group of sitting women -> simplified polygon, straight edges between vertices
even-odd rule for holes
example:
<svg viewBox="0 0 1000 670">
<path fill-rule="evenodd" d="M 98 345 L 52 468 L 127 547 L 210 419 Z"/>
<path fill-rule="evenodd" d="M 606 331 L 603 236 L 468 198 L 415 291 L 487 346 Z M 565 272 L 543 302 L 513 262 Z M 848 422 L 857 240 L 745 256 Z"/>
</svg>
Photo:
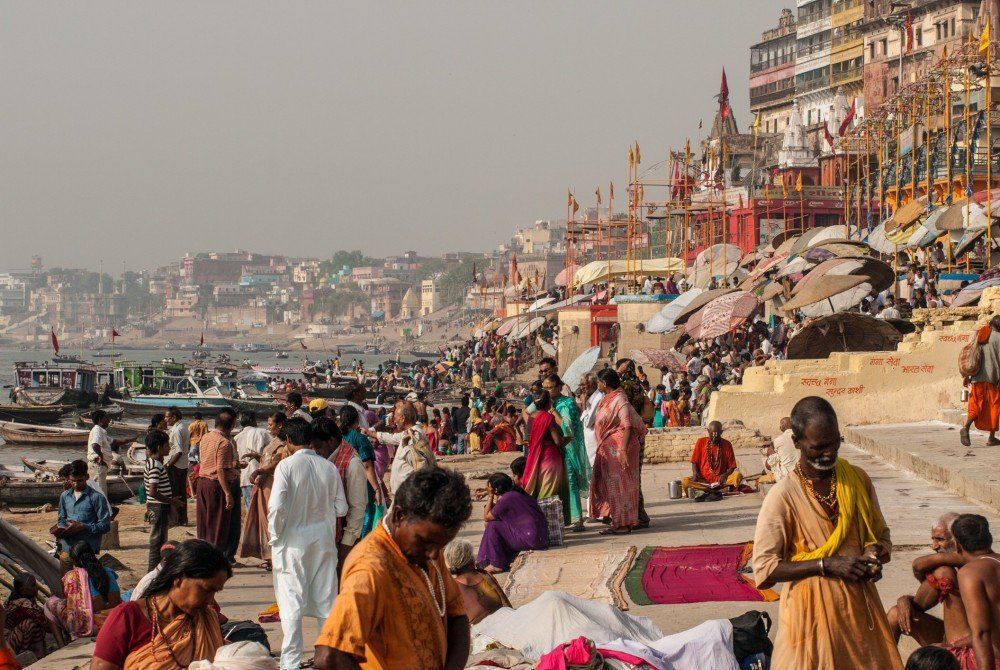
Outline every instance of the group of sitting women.
<svg viewBox="0 0 1000 670">
<path fill-rule="evenodd" d="M 115 573 L 101 564 L 85 542 L 76 543 L 70 552 L 72 566 L 62 579 L 64 597 L 50 596 L 43 609 L 37 602 L 38 584 L 33 576 L 23 573 L 16 578 L 0 619 L 0 624 L 5 623 L 4 637 L 11 656 L 22 657 L 28 651 L 36 658 L 45 655 L 47 634 L 59 639 L 97 635 L 90 670 L 166 670 L 180 667 L 195 670 L 211 670 L 219 658 L 254 659 L 247 667 L 276 668 L 276 664 L 262 645 L 246 642 L 227 646 L 222 633 L 223 617 L 214 598 L 232 575 L 232 569 L 224 554 L 202 540 L 188 540 L 166 555 L 159 571 L 136 599 L 124 602 Z M 0 655 L 0 669 L 19 668 L 19 664 Z"/>
</svg>

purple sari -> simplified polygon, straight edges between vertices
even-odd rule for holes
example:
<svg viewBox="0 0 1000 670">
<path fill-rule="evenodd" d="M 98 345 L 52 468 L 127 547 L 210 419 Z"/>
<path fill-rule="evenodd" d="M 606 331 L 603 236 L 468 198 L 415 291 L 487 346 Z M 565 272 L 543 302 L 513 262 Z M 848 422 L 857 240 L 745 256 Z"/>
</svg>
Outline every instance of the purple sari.
<svg viewBox="0 0 1000 670">
<path fill-rule="evenodd" d="M 486 522 L 485 530 L 480 545 L 476 565 L 481 568 L 490 565 L 506 571 L 519 552 L 527 550 L 542 550 L 548 547 L 548 527 L 545 515 L 538 504 L 537 500 L 520 489 L 515 489 L 500 496 L 491 510 L 494 520 Z"/>
</svg>

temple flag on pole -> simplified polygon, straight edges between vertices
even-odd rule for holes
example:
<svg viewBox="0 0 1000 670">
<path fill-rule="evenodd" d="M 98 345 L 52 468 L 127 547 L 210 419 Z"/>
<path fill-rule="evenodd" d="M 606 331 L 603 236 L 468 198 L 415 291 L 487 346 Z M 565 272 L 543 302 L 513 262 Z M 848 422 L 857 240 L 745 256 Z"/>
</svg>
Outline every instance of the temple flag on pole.
<svg viewBox="0 0 1000 670">
<path fill-rule="evenodd" d="M 912 51 L 915 42 L 914 35 L 914 30 L 912 16 L 908 11 L 905 23 L 906 39 L 905 53 L 908 53 Z"/>
<path fill-rule="evenodd" d="M 602 203 L 602 198 L 601 191 L 599 187 L 598 186 L 595 192 L 597 204 L 599 207 Z"/>
<path fill-rule="evenodd" d="M 637 164 L 641 163 L 641 157 L 640 148 L 638 143 L 636 140 L 635 145 L 635 163 Z"/>
<path fill-rule="evenodd" d="M 803 189 L 802 175 L 800 172 L 796 180 L 795 189 L 797 192 L 801 192 Z"/>
<path fill-rule="evenodd" d="M 613 202 L 614 196 L 614 191 L 613 182 L 609 182 L 609 197 Z"/>
<path fill-rule="evenodd" d="M 987 19 L 980 37 L 979 48 L 979 53 L 984 53 L 988 52 L 991 39 L 989 18 L 987 15 Z"/>
<path fill-rule="evenodd" d="M 628 160 L 630 165 L 634 165 L 635 163 L 635 157 L 632 146 L 630 144 L 628 151 Z"/>
<path fill-rule="evenodd" d="M 829 130 L 828 122 L 824 124 L 823 130 L 825 139 L 830 147 L 831 151 L 835 152 L 835 146 L 834 144 L 835 140 Z"/>
<path fill-rule="evenodd" d="M 111 339 L 113 343 L 115 339 L 115 338 L 120 336 L 120 334 L 117 330 L 113 328 L 111 334 Z"/>
<path fill-rule="evenodd" d="M 204 346 L 204 333 L 202 330 L 200 337 L 199 346 Z"/>
<path fill-rule="evenodd" d="M 567 207 L 571 207 L 573 203 L 573 197 L 572 192 L 569 188 L 567 191 Z"/>
<path fill-rule="evenodd" d="M 472 283 L 475 284 L 477 283 L 477 271 L 476 264 L 475 260 L 473 260 L 472 267 Z"/>
<path fill-rule="evenodd" d="M 839 136 L 843 136 L 848 129 L 856 114 L 856 107 L 857 99 L 856 97 L 852 100 L 852 104 L 845 118 L 841 124 L 838 132 Z"/>
<path fill-rule="evenodd" d="M 579 205 L 575 198 L 575 196 L 572 201 L 572 210 L 573 214 L 577 213 L 579 209 Z"/>
<path fill-rule="evenodd" d="M 759 133 L 760 124 L 761 116 L 759 111 L 756 115 L 755 120 L 752 127 L 753 129 L 753 134 L 756 135 Z"/>
<path fill-rule="evenodd" d="M 51 327 L 50 332 L 51 343 L 53 347 L 55 355 L 59 355 L 60 348 L 58 340 L 53 328 Z"/>
<path fill-rule="evenodd" d="M 299 340 L 301 348 L 305 350 L 307 347 L 304 341 L 305 340 Z"/>
</svg>

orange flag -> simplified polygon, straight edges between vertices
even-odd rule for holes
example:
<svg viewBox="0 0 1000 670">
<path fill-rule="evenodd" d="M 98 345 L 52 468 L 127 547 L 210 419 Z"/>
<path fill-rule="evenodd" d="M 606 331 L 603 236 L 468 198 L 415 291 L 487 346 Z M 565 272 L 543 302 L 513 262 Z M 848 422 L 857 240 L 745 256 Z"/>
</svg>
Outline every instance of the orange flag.
<svg viewBox="0 0 1000 670">
<path fill-rule="evenodd" d="M 600 188 L 598 187 L 595 192 L 597 204 L 600 205 L 602 204 L 602 198 Z"/>
<path fill-rule="evenodd" d="M 609 197 L 612 201 L 614 198 L 614 189 L 613 182 L 609 182 Z"/>
<path fill-rule="evenodd" d="M 638 143 L 636 140 L 635 145 L 635 162 L 636 164 L 641 163 L 641 157 L 640 148 Z"/>
<path fill-rule="evenodd" d="M 575 198 L 572 198 L 572 211 L 574 215 L 579 209 L 579 205 Z"/>
<path fill-rule="evenodd" d="M 568 192 L 567 199 L 567 206 L 570 207 L 572 206 L 574 199 L 571 190 L 568 189 L 567 194 Z"/>
</svg>

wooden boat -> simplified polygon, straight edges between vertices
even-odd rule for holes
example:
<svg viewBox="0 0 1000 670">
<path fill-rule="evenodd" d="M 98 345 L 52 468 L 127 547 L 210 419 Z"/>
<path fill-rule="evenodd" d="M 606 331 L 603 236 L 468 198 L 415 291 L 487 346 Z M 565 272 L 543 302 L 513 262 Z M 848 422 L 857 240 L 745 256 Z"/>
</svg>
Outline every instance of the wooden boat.
<svg viewBox="0 0 1000 670">
<path fill-rule="evenodd" d="M 63 405 L 24 406 L 20 405 L 0 405 L 0 421 L 8 421 L 39 424 L 49 424 L 56 423 L 65 414 L 76 409 L 73 405 Z"/>
<path fill-rule="evenodd" d="M 114 421 L 121 419 L 125 411 L 120 407 L 112 405 L 101 409 Z M 76 423 L 79 426 L 91 426 L 93 422 L 92 418 L 94 410 L 78 413 Z"/>
<path fill-rule="evenodd" d="M 125 413 L 135 416 L 151 416 L 157 413 L 165 413 L 170 407 L 178 405 L 175 401 L 169 400 L 161 404 L 146 403 L 123 399 L 115 399 L 115 404 L 121 407 Z M 218 404 L 218 398 L 211 402 L 204 402 L 190 403 L 180 408 L 186 418 L 197 412 L 201 413 L 203 417 L 214 417 L 224 409 L 233 409 L 229 402 Z"/>
<path fill-rule="evenodd" d="M 62 481 L 46 481 L 30 478 L 0 478 L 0 502 L 11 507 L 22 507 L 42 505 L 48 503 L 56 506 L 64 489 Z M 108 497 L 111 503 L 120 503 L 133 497 L 142 482 L 142 475 L 109 475 L 107 479 Z"/>
<path fill-rule="evenodd" d="M 235 409 L 240 412 L 249 411 L 253 411 L 258 414 L 258 418 L 286 409 L 286 405 L 272 398 L 262 398 L 248 398 L 244 399 L 230 398 L 230 402 Z"/>
<path fill-rule="evenodd" d="M 12 422 L 0 423 L 0 435 L 8 445 L 37 445 L 86 448 L 89 432 L 85 430 L 44 426 Z"/>
</svg>

